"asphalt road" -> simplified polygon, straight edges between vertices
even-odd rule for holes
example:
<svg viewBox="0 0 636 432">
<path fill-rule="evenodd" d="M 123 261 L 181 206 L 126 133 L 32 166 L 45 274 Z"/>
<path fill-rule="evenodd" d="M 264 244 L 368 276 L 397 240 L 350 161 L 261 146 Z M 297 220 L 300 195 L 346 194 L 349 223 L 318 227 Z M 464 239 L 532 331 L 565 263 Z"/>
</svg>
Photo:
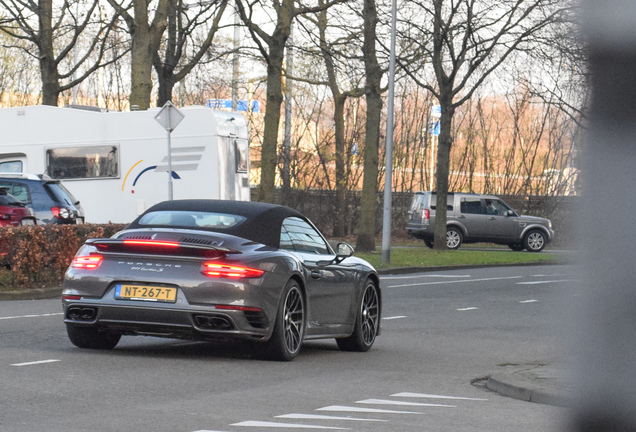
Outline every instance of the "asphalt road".
<svg viewBox="0 0 636 432">
<path fill-rule="evenodd" d="M 213 344 L 140 337 L 124 337 L 116 349 L 108 352 L 77 349 L 66 338 L 59 299 L 0 302 L 0 432 L 107 432 L 111 431 L 164 432 L 315 430 L 391 431 L 447 431 L 528 432 L 562 430 L 567 415 L 563 409 L 503 397 L 471 382 L 512 365 L 553 361 L 563 355 L 561 331 L 570 301 L 576 292 L 576 276 L 572 266 L 544 266 L 459 270 L 383 277 L 384 313 L 382 333 L 369 353 L 343 353 L 332 340 L 306 343 L 300 356 L 290 364 L 255 360 L 248 346 L 237 344 Z"/>
</svg>

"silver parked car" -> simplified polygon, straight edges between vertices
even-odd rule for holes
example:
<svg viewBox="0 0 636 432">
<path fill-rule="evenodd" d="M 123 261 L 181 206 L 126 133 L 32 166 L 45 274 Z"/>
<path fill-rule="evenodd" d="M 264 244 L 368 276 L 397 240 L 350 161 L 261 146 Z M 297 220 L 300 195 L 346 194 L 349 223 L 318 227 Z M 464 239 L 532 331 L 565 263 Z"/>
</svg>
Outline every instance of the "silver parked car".
<svg viewBox="0 0 636 432">
<path fill-rule="evenodd" d="M 449 193 L 447 200 L 447 248 L 452 249 L 457 249 L 464 243 L 485 242 L 508 245 L 513 251 L 520 251 L 525 249 L 531 252 L 540 252 L 554 237 L 551 221 L 544 218 L 520 215 L 509 207 L 505 202 L 496 196 L 464 193 Z M 427 246 L 432 247 L 435 215 L 437 202 L 435 192 L 415 192 L 409 213 L 406 230 L 409 237 L 415 237 L 423 240 Z"/>
<path fill-rule="evenodd" d="M 308 219 L 291 208 L 264 203 L 208 200 L 181 200 L 160 203 L 152 207 L 112 238 L 90 239 L 81 247 L 65 275 L 62 297 L 67 333 L 72 343 L 80 348 L 113 349 L 123 335 L 142 335 L 199 340 L 239 338 L 259 343 L 262 353 L 269 358 L 291 361 L 298 353 L 304 339 L 335 338 L 340 349 L 352 351 L 368 351 L 380 331 L 381 295 L 378 275 L 369 263 L 353 256 L 352 246 L 340 242 L 334 250 Z"/>
</svg>

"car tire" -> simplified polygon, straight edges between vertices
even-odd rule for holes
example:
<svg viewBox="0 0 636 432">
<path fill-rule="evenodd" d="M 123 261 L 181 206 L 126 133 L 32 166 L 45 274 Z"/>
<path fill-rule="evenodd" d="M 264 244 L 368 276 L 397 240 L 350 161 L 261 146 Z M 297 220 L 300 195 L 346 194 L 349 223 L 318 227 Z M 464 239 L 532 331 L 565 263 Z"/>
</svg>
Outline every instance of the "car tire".
<svg viewBox="0 0 636 432">
<path fill-rule="evenodd" d="M 540 230 L 530 230 L 524 238 L 524 246 L 528 252 L 538 252 L 542 251 L 547 243 L 546 234 Z"/>
<path fill-rule="evenodd" d="M 516 243 L 517 244 L 508 244 L 508 246 L 511 250 L 516 251 L 522 251 L 524 248 L 524 246 L 525 245 Z"/>
<path fill-rule="evenodd" d="M 379 330 L 380 306 L 379 293 L 376 283 L 370 279 L 367 279 L 357 312 L 353 333 L 348 337 L 335 339 L 339 348 L 344 351 L 366 352 L 371 348 L 375 340 Z"/>
<path fill-rule="evenodd" d="M 291 279 L 287 284 L 282 295 L 282 300 L 275 318 L 273 331 L 269 340 L 264 344 L 262 352 L 263 357 L 270 360 L 285 361 L 291 361 L 299 354 L 303 340 L 306 326 L 305 321 L 306 311 L 304 297 L 301 289 L 298 283 Z"/>
<path fill-rule="evenodd" d="M 463 241 L 463 235 L 461 231 L 457 228 L 453 227 L 449 227 L 447 230 L 447 249 L 454 250 L 459 249 Z"/>
<path fill-rule="evenodd" d="M 80 348 L 97 349 L 109 350 L 114 348 L 118 343 L 122 335 L 109 333 L 100 332 L 96 329 L 83 327 L 67 324 L 66 326 L 69 339 L 74 345 Z"/>
<path fill-rule="evenodd" d="M 423 240 L 425 244 L 427 247 L 432 249 L 434 246 L 433 241 L 429 239 L 425 239 Z"/>
</svg>

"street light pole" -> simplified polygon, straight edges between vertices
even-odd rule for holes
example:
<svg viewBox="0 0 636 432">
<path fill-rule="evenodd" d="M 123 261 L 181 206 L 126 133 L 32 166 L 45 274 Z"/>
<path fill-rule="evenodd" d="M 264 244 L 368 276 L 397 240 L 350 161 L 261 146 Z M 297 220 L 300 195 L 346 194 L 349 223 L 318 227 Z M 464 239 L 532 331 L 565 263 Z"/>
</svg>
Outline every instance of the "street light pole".
<svg viewBox="0 0 636 432">
<path fill-rule="evenodd" d="M 382 251 L 382 264 L 390 264 L 391 230 L 392 219 L 391 215 L 392 209 L 392 175 L 394 122 L 393 124 L 394 110 L 394 92 L 395 70 L 396 21 L 397 0 L 393 0 L 392 7 L 391 41 L 390 52 L 389 77 L 389 91 L 387 107 L 387 121 L 385 161 L 385 182 L 384 195 L 383 218 Z"/>
</svg>

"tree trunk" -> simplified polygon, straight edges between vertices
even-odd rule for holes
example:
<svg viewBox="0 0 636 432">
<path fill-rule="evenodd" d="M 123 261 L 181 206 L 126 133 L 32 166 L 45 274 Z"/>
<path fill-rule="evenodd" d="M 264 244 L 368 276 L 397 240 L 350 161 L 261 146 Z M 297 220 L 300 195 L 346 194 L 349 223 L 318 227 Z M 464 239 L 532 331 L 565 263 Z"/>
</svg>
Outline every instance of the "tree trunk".
<svg viewBox="0 0 636 432">
<path fill-rule="evenodd" d="M 335 166 L 336 198 L 335 215 L 333 237 L 343 237 L 345 234 L 345 219 L 346 197 L 345 159 L 345 133 L 344 106 L 346 98 L 341 95 L 334 97 L 334 112 L 335 134 Z"/>
<path fill-rule="evenodd" d="M 278 136 L 281 114 L 281 106 L 283 101 L 282 86 L 282 69 L 285 43 L 283 43 L 270 45 L 269 54 L 269 63 L 267 69 L 266 110 L 264 118 L 264 133 L 261 154 L 261 178 L 259 199 L 264 202 L 275 203 L 275 185 L 278 150 Z"/>
<path fill-rule="evenodd" d="M 365 65 L 366 79 L 365 93 L 367 104 L 367 118 L 365 130 L 364 166 L 363 187 L 361 199 L 360 218 L 356 247 L 360 251 L 368 252 L 375 250 L 375 242 L 377 209 L 378 179 L 380 121 L 382 108 L 381 91 L 381 84 L 382 72 L 376 56 L 376 29 L 378 18 L 374 0 L 364 0 L 363 14 L 364 28 L 363 56 Z"/>
<path fill-rule="evenodd" d="M 40 59 L 39 59 L 42 84 L 42 104 L 45 105 L 57 106 L 60 89 L 56 64 L 53 46 L 53 34 L 52 21 L 53 17 L 52 0 L 41 0 L 40 4 L 38 20 L 40 33 L 39 48 Z"/>
<path fill-rule="evenodd" d="M 442 112 L 440 120 L 440 133 L 438 139 L 436 174 L 436 193 L 437 197 L 436 212 L 434 231 L 434 249 L 439 250 L 446 250 L 447 199 L 449 184 L 450 151 L 452 144 L 451 126 L 454 113 L 454 108 L 451 101 L 451 97 L 446 98 L 442 97 L 440 103 Z"/>
</svg>

